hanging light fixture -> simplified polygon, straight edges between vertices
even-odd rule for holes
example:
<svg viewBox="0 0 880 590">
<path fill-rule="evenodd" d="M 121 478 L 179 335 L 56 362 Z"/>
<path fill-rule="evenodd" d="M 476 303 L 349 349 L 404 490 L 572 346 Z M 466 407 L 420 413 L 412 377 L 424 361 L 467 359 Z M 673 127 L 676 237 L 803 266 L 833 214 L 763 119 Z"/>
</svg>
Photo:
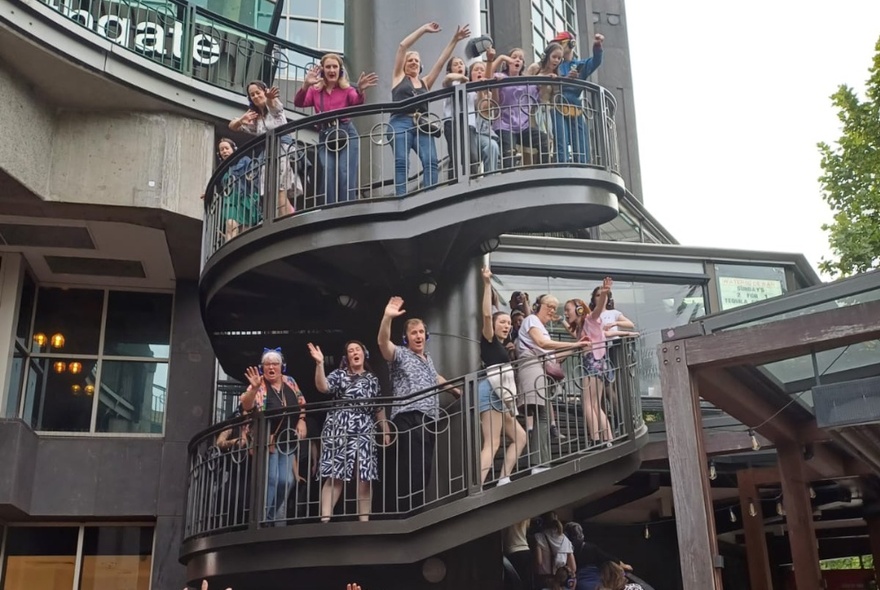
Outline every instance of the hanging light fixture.
<svg viewBox="0 0 880 590">
<path fill-rule="evenodd" d="M 36 344 L 40 348 L 44 347 L 48 341 L 46 334 L 40 332 L 35 334 L 34 335 L 33 339 Z"/>
<path fill-rule="evenodd" d="M 752 499 L 749 499 L 748 510 L 750 516 L 753 517 L 757 516 L 757 512 L 756 508 Z"/>
<path fill-rule="evenodd" d="M 70 373 L 75 375 L 81 373 L 83 367 L 81 362 L 74 361 L 68 364 L 68 370 Z"/>
<path fill-rule="evenodd" d="M 736 523 L 737 519 L 732 506 L 729 509 L 729 518 L 731 523 Z"/>
<path fill-rule="evenodd" d="M 53 369 L 55 373 L 59 374 L 64 373 L 67 367 L 66 368 L 66 363 L 62 361 L 57 361 L 53 363 Z"/>
<path fill-rule="evenodd" d="M 93 395 L 95 391 L 95 387 L 91 384 L 87 384 L 84 389 L 86 395 L 91 396 Z"/>
<path fill-rule="evenodd" d="M 776 511 L 777 515 L 781 516 L 785 516 L 786 514 L 781 500 L 778 500 L 776 504 Z"/>
<path fill-rule="evenodd" d="M 649 527 L 647 523 L 645 524 L 644 533 L 644 538 L 646 539 L 650 539 L 651 535 Z"/>
<path fill-rule="evenodd" d="M 714 460 L 711 460 L 709 464 L 709 471 L 708 475 L 709 479 L 713 481 L 717 479 L 717 472 Z"/>
<path fill-rule="evenodd" d="M 65 343 L 65 339 L 64 335 L 60 333 L 55 333 L 57 334 L 53 334 L 50 340 L 51 347 L 54 349 L 62 349 Z"/>
<path fill-rule="evenodd" d="M 815 499 L 816 498 L 816 494 L 815 490 L 811 485 L 809 488 L 809 496 L 811 499 Z"/>
<path fill-rule="evenodd" d="M 78 384 L 73 384 L 71 387 L 71 392 L 72 392 L 74 396 L 79 396 L 82 392 L 82 387 Z"/>
<path fill-rule="evenodd" d="M 751 443 L 753 451 L 757 451 L 761 449 L 761 446 L 756 436 L 755 435 L 753 430 L 749 429 L 748 433 L 751 439 Z"/>
</svg>

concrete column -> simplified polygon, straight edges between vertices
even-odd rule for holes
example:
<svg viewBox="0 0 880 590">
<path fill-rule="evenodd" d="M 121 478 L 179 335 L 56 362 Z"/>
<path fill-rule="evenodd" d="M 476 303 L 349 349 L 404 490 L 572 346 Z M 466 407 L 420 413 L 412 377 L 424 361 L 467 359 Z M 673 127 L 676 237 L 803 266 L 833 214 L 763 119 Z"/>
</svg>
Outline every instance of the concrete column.
<svg viewBox="0 0 880 590">
<path fill-rule="evenodd" d="M 8 416 L 7 405 L 9 397 L 9 387 L 16 334 L 17 321 L 21 290 L 21 282 L 24 270 L 24 260 L 22 255 L 17 253 L 4 253 L 0 262 L 0 379 L 0 388 L 0 417 Z"/>
</svg>

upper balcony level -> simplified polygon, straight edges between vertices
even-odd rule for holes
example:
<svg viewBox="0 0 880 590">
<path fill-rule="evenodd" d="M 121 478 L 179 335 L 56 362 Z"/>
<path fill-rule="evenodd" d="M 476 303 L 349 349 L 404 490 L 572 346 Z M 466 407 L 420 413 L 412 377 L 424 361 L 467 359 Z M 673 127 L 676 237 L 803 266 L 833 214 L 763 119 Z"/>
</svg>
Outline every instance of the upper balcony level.
<svg viewBox="0 0 880 590">
<path fill-rule="evenodd" d="M 519 77 L 457 85 L 401 102 L 364 105 L 300 119 L 243 145 L 214 173 L 205 192 L 204 265 L 201 281 L 203 312 L 209 332 L 266 330 L 278 327 L 275 319 L 261 314 L 290 302 L 290 293 L 296 292 L 296 306 L 288 307 L 286 321 L 301 330 L 328 327 L 321 306 L 341 296 L 370 304 L 375 294 L 417 294 L 420 285 L 441 283 L 480 253 L 495 249 L 499 234 L 516 231 L 554 231 L 592 227 L 616 218 L 624 186 L 619 171 L 614 98 L 606 89 L 587 82 L 536 77 Z"/>
</svg>

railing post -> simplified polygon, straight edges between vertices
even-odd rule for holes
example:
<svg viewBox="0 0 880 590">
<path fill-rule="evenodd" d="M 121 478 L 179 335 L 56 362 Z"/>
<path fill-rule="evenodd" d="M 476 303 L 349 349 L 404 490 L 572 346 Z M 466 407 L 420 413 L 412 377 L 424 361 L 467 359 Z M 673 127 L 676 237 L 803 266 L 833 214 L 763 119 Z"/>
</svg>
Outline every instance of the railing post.
<svg viewBox="0 0 880 590">
<path fill-rule="evenodd" d="M 595 126 L 595 131 L 597 135 L 597 164 L 604 168 L 610 168 L 610 147 L 608 141 L 608 137 L 605 118 L 606 114 L 606 98 L 604 88 L 594 86 L 589 90 L 589 94 L 593 97 L 593 101 L 597 108 L 594 118 Z"/>
<path fill-rule="evenodd" d="M 465 487 L 469 496 L 478 493 L 481 488 L 479 472 L 480 464 L 476 459 L 479 455 L 481 446 L 477 430 L 479 423 L 478 398 L 478 380 L 473 373 L 464 376 L 463 395 L 461 400 L 463 417 L 465 462 L 464 470 L 465 478 Z"/>
<path fill-rule="evenodd" d="M 194 5 L 190 4 L 183 8 L 182 34 L 181 53 L 181 72 L 187 76 L 192 78 L 193 62 L 192 54 L 193 48 L 193 40 L 195 36 L 196 16 L 197 9 Z"/>
<path fill-rule="evenodd" d="M 622 358 L 621 366 L 617 370 L 621 373 L 617 376 L 621 382 L 622 387 L 618 394 L 622 398 L 623 410 L 624 414 L 627 418 L 627 439 L 631 441 L 635 439 L 636 431 L 637 416 L 634 415 L 635 407 L 633 403 L 633 390 L 635 381 L 631 377 L 630 371 L 632 357 L 631 350 L 636 340 L 629 338 L 624 338 L 619 341 L 622 344 L 620 354 Z"/>
<path fill-rule="evenodd" d="M 455 154 L 452 159 L 457 168 L 455 175 L 455 182 L 467 180 L 470 175 L 471 164 L 470 157 L 470 130 L 468 122 L 467 84 L 459 84 L 454 86 L 453 103 L 453 125 L 454 135 L 453 150 Z"/>
<path fill-rule="evenodd" d="M 267 468 L 268 438 L 267 434 L 268 430 L 263 412 L 255 411 L 252 421 L 253 429 L 252 443 L 255 447 L 253 458 L 252 478 L 250 484 L 250 509 L 248 529 L 258 529 L 265 511 Z"/>
<path fill-rule="evenodd" d="M 278 212 L 278 201 L 279 195 L 278 188 L 278 153 L 276 135 L 274 129 L 265 133 L 264 162 L 264 167 L 262 176 L 263 184 L 263 224 L 274 222 Z"/>
</svg>

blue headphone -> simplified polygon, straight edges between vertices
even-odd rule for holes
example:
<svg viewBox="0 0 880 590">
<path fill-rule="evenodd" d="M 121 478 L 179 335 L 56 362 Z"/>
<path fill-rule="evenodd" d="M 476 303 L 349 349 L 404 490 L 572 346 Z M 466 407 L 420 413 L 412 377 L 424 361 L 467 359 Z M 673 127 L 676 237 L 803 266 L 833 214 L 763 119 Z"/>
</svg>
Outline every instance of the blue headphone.
<svg viewBox="0 0 880 590">
<path fill-rule="evenodd" d="M 263 376 L 262 359 L 266 354 L 270 352 L 274 352 L 278 354 L 281 358 L 282 364 L 282 369 L 281 367 L 282 374 L 286 374 L 287 370 L 286 360 L 282 352 L 281 346 L 276 348 L 264 348 L 261 357 L 261 362 L 258 368 L 259 374 Z"/>
</svg>

